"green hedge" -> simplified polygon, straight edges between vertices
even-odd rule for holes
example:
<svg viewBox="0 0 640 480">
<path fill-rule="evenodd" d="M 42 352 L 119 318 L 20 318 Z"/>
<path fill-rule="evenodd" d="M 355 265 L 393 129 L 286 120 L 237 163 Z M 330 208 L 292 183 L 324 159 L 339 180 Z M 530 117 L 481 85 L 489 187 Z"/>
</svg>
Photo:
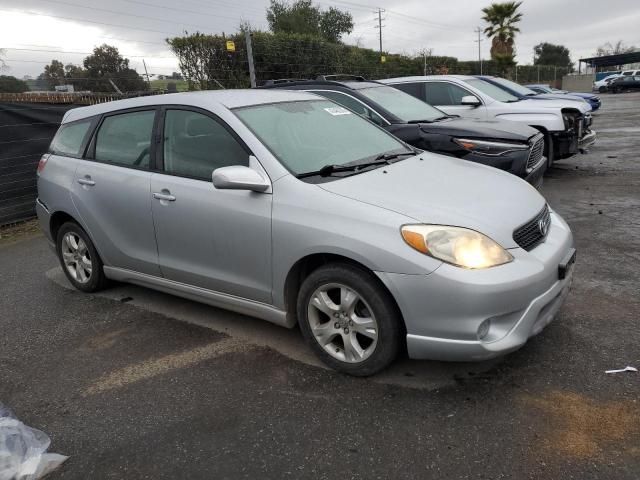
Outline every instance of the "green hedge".
<svg viewBox="0 0 640 480">
<path fill-rule="evenodd" d="M 287 78 L 311 78 L 323 74 L 344 74 L 359 75 L 373 79 L 424 74 L 425 60 L 423 56 L 411 56 L 385 53 L 386 62 L 382 62 L 378 51 L 349 45 L 330 43 L 310 35 L 258 32 L 253 32 L 252 37 L 253 55 L 258 85 L 268 80 Z M 167 40 L 171 49 L 179 59 L 182 72 L 192 89 L 238 88 L 249 87 L 249 73 L 244 32 L 231 35 L 206 35 L 197 33 Z M 430 56 L 426 58 L 426 74 L 480 74 L 478 61 L 459 62 L 455 57 Z M 521 83 L 538 82 L 538 66 L 519 66 L 517 80 Z M 548 83 L 566 73 L 566 69 L 550 67 L 540 67 L 540 82 Z M 493 75 L 500 74 L 493 61 L 485 61 L 483 65 L 483 73 Z M 227 40 L 234 41 L 236 50 L 233 54 L 226 51 Z M 515 80 L 515 68 L 506 75 Z"/>
</svg>

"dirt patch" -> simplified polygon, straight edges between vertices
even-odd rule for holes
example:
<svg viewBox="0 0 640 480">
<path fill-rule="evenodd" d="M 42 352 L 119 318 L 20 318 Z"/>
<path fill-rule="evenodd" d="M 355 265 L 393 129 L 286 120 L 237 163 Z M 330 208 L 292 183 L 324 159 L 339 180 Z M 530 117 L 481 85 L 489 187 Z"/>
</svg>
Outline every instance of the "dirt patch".
<svg viewBox="0 0 640 480">
<path fill-rule="evenodd" d="M 12 243 L 27 238 L 28 238 L 42 234 L 41 233 L 37 219 L 11 224 L 0 227 L 0 245 Z"/>
<path fill-rule="evenodd" d="M 573 392 L 553 391 L 541 397 L 525 396 L 521 400 L 529 411 L 532 407 L 541 415 L 547 430 L 541 438 L 541 445 L 549 456 L 559 456 L 563 459 L 572 458 L 581 460 L 588 459 L 603 459 L 611 453 L 640 456 L 640 449 L 634 446 L 638 444 L 640 433 L 640 414 L 636 401 L 614 401 L 602 403 Z"/>
</svg>

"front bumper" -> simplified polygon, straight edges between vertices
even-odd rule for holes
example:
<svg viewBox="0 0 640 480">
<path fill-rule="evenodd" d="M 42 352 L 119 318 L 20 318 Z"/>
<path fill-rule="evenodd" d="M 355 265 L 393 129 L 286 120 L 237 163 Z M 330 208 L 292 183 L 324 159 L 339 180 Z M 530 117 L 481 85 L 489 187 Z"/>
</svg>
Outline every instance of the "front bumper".
<svg viewBox="0 0 640 480">
<path fill-rule="evenodd" d="M 594 145 L 596 142 L 596 132 L 591 130 L 588 130 L 579 141 L 579 148 L 582 149 L 587 149 Z"/>
<path fill-rule="evenodd" d="M 505 154 L 497 156 L 490 156 L 474 153 L 469 154 L 462 159 L 504 170 L 517 176 L 523 179 L 538 189 L 541 187 L 544 173 L 546 169 L 546 157 L 543 156 L 539 162 L 533 166 L 532 171 L 527 171 L 526 167 L 530 150 L 516 151 Z"/>
<path fill-rule="evenodd" d="M 468 270 L 444 264 L 429 275 L 406 275 L 381 272 L 377 274 L 394 296 L 405 319 L 408 353 L 411 358 L 453 361 L 474 361 L 488 359 L 516 350 L 553 320 L 568 294 L 572 279 L 573 269 L 569 270 L 562 279 L 558 273 L 558 267 L 574 244 L 570 229 L 557 214 L 551 213 L 551 226 L 545 241 L 529 252 L 518 248 L 510 250 L 515 260 L 508 264 L 484 270 Z M 490 326 L 486 332 L 480 333 L 482 324 L 490 319 Z"/>
</svg>

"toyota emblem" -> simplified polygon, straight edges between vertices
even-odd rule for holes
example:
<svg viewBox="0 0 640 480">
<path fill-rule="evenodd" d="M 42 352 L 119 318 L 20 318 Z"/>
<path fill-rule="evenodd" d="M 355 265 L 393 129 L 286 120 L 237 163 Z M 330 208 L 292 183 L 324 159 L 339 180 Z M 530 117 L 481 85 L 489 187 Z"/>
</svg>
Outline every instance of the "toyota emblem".
<svg viewBox="0 0 640 480">
<path fill-rule="evenodd" d="M 549 222 L 547 218 L 543 218 L 539 220 L 538 225 L 539 230 L 542 236 L 546 236 L 547 232 L 548 232 Z"/>
</svg>

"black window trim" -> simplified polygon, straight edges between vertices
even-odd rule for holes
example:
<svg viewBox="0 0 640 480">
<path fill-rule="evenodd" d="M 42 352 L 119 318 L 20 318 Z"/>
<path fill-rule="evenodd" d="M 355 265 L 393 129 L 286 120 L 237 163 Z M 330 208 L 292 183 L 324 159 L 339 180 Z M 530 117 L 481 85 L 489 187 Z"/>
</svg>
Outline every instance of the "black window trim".
<svg viewBox="0 0 640 480">
<path fill-rule="evenodd" d="M 86 117 L 76 120 L 63 123 L 59 126 L 58 130 L 52 139 L 47 149 L 47 153 L 53 155 L 71 158 L 82 159 L 92 135 L 97 121 L 97 117 Z M 52 151 L 51 148 L 56 137 L 60 131 L 68 126 L 87 122 L 90 124 L 80 144 L 79 153 L 77 154 L 60 153 Z"/>
<path fill-rule="evenodd" d="M 155 167 L 157 163 L 155 159 L 157 151 L 156 133 L 160 108 L 160 105 L 147 105 L 145 106 L 135 107 L 110 111 L 96 116 L 96 123 L 92 130 L 90 140 L 86 148 L 85 154 L 82 158 L 85 160 L 102 164 L 142 171 L 149 171 L 153 172 L 157 171 Z M 109 161 L 99 160 L 95 158 L 96 141 L 98 132 L 102 126 L 105 119 L 114 116 L 131 113 L 143 112 L 146 111 L 154 111 L 154 121 L 152 127 L 151 137 L 149 166 L 146 167 L 122 164 Z"/>
<path fill-rule="evenodd" d="M 201 177 L 168 172 L 164 168 L 164 127 L 167 110 L 172 110 L 189 111 L 201 114 L 212 119 L 225 129 L 238 143 L 245 151 L 248 157 L 255 156 L 244 141 L 231 126 L 220 117 L 211 111 L 198 107 L 189 105 L 173 104 L 165 104 L 160 107 L 157 119 L 155 142 L 157 145 L 155 159 L 155 172 L 165 175 L 184 178 L 212 183 L 211 175 L 207 180 Z M 250 159 L 248 159 L 248 165 L 250 165 Z"/>
</svg>

